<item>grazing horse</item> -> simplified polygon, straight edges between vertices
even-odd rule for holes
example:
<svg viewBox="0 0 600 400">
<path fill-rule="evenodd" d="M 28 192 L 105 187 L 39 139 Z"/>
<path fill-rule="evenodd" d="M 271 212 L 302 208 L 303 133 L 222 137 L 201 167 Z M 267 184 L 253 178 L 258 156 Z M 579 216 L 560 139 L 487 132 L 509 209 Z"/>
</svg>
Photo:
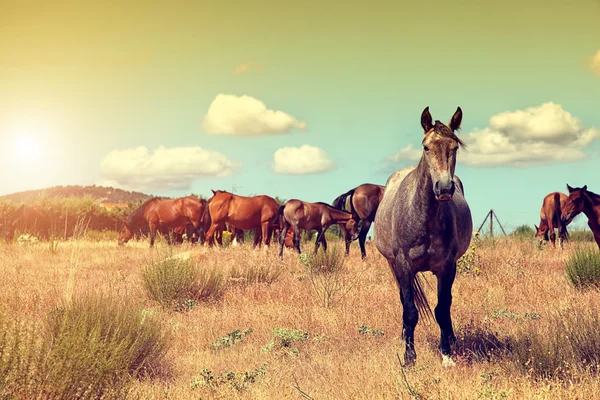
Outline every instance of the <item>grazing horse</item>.
<svg viewBox="0 0 600 400">
<path fill-rule="evenodd" d="M 124 221 L 118 237 L 118 244 L 122 245 L 130 240 L 133 236 L 135 231 L 142 229 L 147 226 L 150 232 L 150 247 L 154 246 L 155 239 L 157 231 L 162 234 L 170 245 L 171 241 L 169 234 L 169 230 L 176 230 L 182 234 L 184 229 L 190 224 L 197 233 L 200 228 L 201 218 L 203 214 L 204 203 L 194 195 L 175 199 L 155 198 L 149 200 L 144 203 L 126 219 Z"/>
<path fill-rule="evenodd" d="M 279 241 L 280 247 L 279 256 L 283 258 L 283 248 L 290 226 L 293 230 L 293 243 L 298 252 L 301 253 L 300 246 L 300 237 L 301 229 L 306 230 L 316 230 L 317 234 L 314 252 L 316 253 L 321 243 L 323 244 L 323 249 L 327 250 L 327 243 L 325 237 L 325 233 L 329 226 L 336 224 L 345 225 L 345 229 L 349 231 L 355 241 L 358 234 L 356 222 L 353 218 L 352 214 L 339 210 L 328 204 L 322 202 L 312 203 L 303 201 L 296 199 L 291 199 L 281 206 L 274 220 L 279 223 L 280 234 Z"/>
<path fill-rule="evenodd" d="M 37 207 L 33 207 L 22 204 L 7 217 L 7 224 L 5 234 L 6 241 L 13 241 L 15 231 L 30 233 L 42 239 L 46 239 L 50 237 L 51 223 L 50 219 L 45 211 Z"/>
<path fill-rule="evenodd" d="M 403 334 L 406 345 L 404 357 L 406 365 L 414 365 L 416 354 L 414 346 L 414 331 L 421 313 L 430 318 L 431 312 L 417 272 L 431 271 L 437 278 L 437 290 L 438 302 L 435 308 L 435 318 L 440 328 L 440 348 L 444 367 L 455 365 L 450 353 L 450 345 L 455 339 L 451 318 L 452 288 L 456 273 L 456 262 L 466 251 L 470 243 L 473 229 L 470 209 L 464 197 L 464 190 L 461 180 L 454 174 L 458 147 L 464 145 L 454 132 L 460 128 L 462 112 L 459 106 L 448 125 L 436 120 L 434 124 L 428 107 L 422 112 L 421 122 L 424 132 L 422 156 L 416 168 L 409 167 L 395 173 L 388 179 L 383 199 L 379 206 L 374 223 L 375 246 L 387 260 L 396 279 L 403 308 Z"/>
<path fill-rule="evenodd" d="M 358 237 L 362 258 L 366 259 L 365 241 L 372 222 L 374 221 L 377 209 L 383 197 L 385 187 L 380 185 L 365 183 L 354 188 L 336 198 L 331 205 L 336 208 L 351 213 L 353 217 L 360 227 L 360 231 Z M 345 255 L 348 256 L 351 242 L 351 234 L 347 231 L 343 225 L 340 225 L 345 238 L 346 250 Z"/>
<path fill-rule="evenodd" d="M 536 229 L 536 237 L 540 238 L 540 245 L 543 240 L 550 240 L 555 248 L 556 247 L 555 238 L 556 240 L 555 227 L 559 232 L 559 245 L 562 250 L 563 248 L 563 241 L 568 238 L 568 232 L 566 227 L 561 218 L 561 209 L 565 205 L 567 198 L 565 194 L 558 192 L 554 192 L 545 196 L 543 202 L 540 212 L 540 226 L 533 225 Z"/>
<path fill-rule="evenodd" d="M 566 203 L 562 209 L 562 220 L 564 224 L 569 224 L 578 214 L 583 212 L 588 219 L 588 225 L 593 233 L 596 242 L 600 249 L 600 195 L 587 190 L 587 185 L 585 185 L 581 188 L 572 188 L 567 183 L 567 187 L 569 194 Z"/>
<path fill-rule="evenodd" d="M 226 191 L 211 189 L 213 196 L 208 201 L 207 208 L 211 221 L 205 236 L 205 246 L 211 246 L 213 243 L 213 236 L 217 229 L 222 229 L 228 223 L 237 230 L 248 230 L 253 229 L 255 232 L 255 246 L 259 244 L 258 240 L 262 239 L 265 246 L 269 246 L 273 227 L 272 221 L 276 214 L 279 208 L 279 204 L 272 197 L 264 195 L 253 196 L 249 197 L 236 195 Z"/>
</svg>

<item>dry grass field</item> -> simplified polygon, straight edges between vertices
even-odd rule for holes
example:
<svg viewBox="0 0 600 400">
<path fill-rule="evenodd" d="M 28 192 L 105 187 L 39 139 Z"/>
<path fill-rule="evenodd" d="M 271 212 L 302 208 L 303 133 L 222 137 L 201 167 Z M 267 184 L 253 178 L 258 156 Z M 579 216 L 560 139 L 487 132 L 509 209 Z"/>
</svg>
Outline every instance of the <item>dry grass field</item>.
<svg viewBox="0 0 600 400">
<path fill-rule="evenodd" d="M 411 370 L 402 367 L 404 348 L 401 338 L 401 305 L 394 277 L 372 243 L 367 243 L 368 259 L 362 262 L 357 243 L 353 243 L 350 258 L 342 257 L 342 242 L 330 242 L 328 256 L 300 257 L 287 249 L 281 262 L 275 248 L 252 250 L 248 245 L 211 249 L 186 244 L 170 249 L 161 240 L 152 251 L 145 241 L 118 247 L 115 240 L 92 240 L 81 237 L 64 243 L 0 243 L 0 373 L 9 378 L 0 381 L 0 393 L 7 398 L 63 398 L 76 381 L 88 386 L 87 399 L 101 392 L 94 386 L 109 381 L 102 390 L 105 396 L 150 399 L 281 399 L 593 399 L 600 393 L 600 379 L 595 375 L 600 363 L 599 290 L 574 288 L 565 272 L 565 262 L 579 248 L 595 250 L 595 243 L 567 242 L 564 251 L 537 247 L 533 241 L 508 238 L 472 242 L 475 247 L 462 265 L 454 285 L 452 315 L 458 340 L 454 348 L 456 367 L 447 369 L 441 366 L 438 325 L 421 318 L 415 332 L 417 363 Z M 113 324 L 146 336 L 136 366 L 149 356 L 148 372 L 126 380 L 132 367 L 123 368 L 106 361 L 122 350 L 117 339 L 105 343 L 98 332 L 107 329 L 113 339 L 121 334 L 107 328 Z M 436 305 L 435 278 L 427 272 L 426 292 L 432 308 Z M 85 313 L 97 314 L 102 326 L 74 332 L 76 325 L 92 324 Z M 57 309 L 72 317 L 59 328 L 47 321 L 56 321 Z M 81 302 L 80 313 L 63 311 Z M 59 340 L 61 333 L 84 340 Z M 137 309 L 144 318 L 141 325 L 134 316 Z M 303 245 L 304 252 L 311 253 L 313 243 Z M 118 314 L 121 305 L 134 314 Z M 112 364 L 118 373 L 109 375 Z"/>
</svg>

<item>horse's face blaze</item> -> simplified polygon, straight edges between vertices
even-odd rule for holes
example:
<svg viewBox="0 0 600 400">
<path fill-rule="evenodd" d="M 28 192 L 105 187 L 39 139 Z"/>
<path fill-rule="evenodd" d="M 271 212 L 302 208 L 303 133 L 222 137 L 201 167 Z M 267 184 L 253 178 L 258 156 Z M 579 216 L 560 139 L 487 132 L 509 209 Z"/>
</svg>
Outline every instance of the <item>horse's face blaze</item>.
<svg viewBox="0 0 600 400">
<path fill-rule="evenodd" d="M 458 149 L 458 143 L 451 138 L 445 137 L 438 134 L 430 133 L 423 143 L 423 156 L 429 169 L 430 174 L 432 181 L 434 195 L 438 201 L 447 201 L 451 199 L 455 190 L 454 173 L 456 162 L 456 156 Z"/>
</svg>

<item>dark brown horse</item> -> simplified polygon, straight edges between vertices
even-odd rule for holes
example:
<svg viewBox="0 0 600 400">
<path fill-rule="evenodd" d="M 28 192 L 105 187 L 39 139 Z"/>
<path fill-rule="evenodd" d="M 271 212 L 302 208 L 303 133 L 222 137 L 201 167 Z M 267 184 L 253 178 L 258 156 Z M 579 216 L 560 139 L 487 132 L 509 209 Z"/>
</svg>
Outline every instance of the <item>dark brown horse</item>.
<svg viewBox="0 0 600 400">
<path fill-rule="evenodd" d="M 155 238 L 157 232 L 163 234 L 168 243 L 171 243 L 170 232 L 177 229 L 181 233 L 190 223 L 196 232 L 199 230 L 205 203 L 193 195 L 176 199 L 154 198 L 149 200 L 144 203 L 126 219 L 123 221 L 123 225 L 119 233 L 118 244 L 122 245 L 130 240 L 133 236 L 135 231 L 141 230 L 145 226 L 149 227 L 150 237 L 150 247 L 154 246 Z"/>
<path fill-rule="evenodd" d="M 45 239 L 49 238 L 51 229 L 51 223 L 50 219 L 45 211 L 39 208 L 21 204 L 18 208 L 9 214 L 5 229 L 5 237 L 8 242 L 13 240 L 15 231 L 22 233 L 29 233 L 41 239 Z"/>
<path fill-rule="evenodd" d="M 279 240 L 280 248 L 279 256 L 283 258 L 283 248 L 290 226 L 293 230 L 293 243 L 298 252 L 301 253 L 300 244 L 300 238 L 301 230 L 316 230 L 317 234 L 314 252 L 316 253 L 321 243 L 325 251 L 327 248 L 327 243 L 325 237 L 325 233 L 329 226 L 336 224 L 345 225 L 345 229 L 352 235 L 354 241 L 358 234 L 356 222 L 353 218 L 352 214 L 339 210 L 328 204 L 321 202 L 312 203 L 303 201 L 296 199 L 291 199 L 281 206 L 274 221 L 278 221 L 280 229 L 280 236 Z"/>
<path fill-rule="evenodd" d="M 255 239 L 260 235 L 265 246 L 269 246 L 273 227 L 275 226 L 271 222 L 277 213 L 279 205 L 272 197 L 264 195 L 254 196 L 249 197 L 236 195 L 226 191 L 211 189 L 213 196 L 208 200 L 207 211 L 210 216 L 211 222 L 205 237 L 205 246 L 211 246 L 213 243 L 213 235 L 217 229 L 222 229 L 228 223 L 237 230 L 255 230 Z"/>
<path fill-rule="evenodd" d="M 428 317 L 431 311 L 419 280 L 418 272 L 431 271 L 437 278 L 437 289 L 438 303 L 435 309 L 435 318 L 440 328 L 440 346 L 443 367 L 455 365 L 451 357 L 451 342 L 455 340 L 451 317 L 452 288 L 456 273 L 456 263 L 468 248 L 472 235 L 472 219 L 470 210 L 464 196 L 464 188 L 459 178 L 454 174 L 458 149 L 463 143 L 454 132 L 460 128 L 463 113 L 459 106 L 448 125 L 436 120 L 434 125 L 428 107 L 422 112 L 421 122 L 424 132 L 422 155 L 417 167 L 397 171 L 388 180 L 383 199 L 380 204 L 374 222 L 375 245 L 388 262 L 397 282 L 402 303 L 403 333 L 405 341 L 405 363 L 412 366 L 415 362 L 414 333 L 420 313 L 425 312 Z"/>
<path fill-rule="evenodd" d="M 539 227 L 535 225 L 536 231 L 536 237 L 540 238 L 540 243 L 544 240 L 550 240 L 555 248 L 556 246 L 555 240 L 556 238 L 555 229 L 558 229 L 559 237 L 559 245 L 562 250 L 563 248 L 563 241 L 568 238 L 568 233 L 566 225 L 562 222 L 561 215 L 561 209 L 565 205 L 567 198 L 565 194 L 558 192 L 554 192 L 545 196 L 543 202 L 540 212 L 540 223 Z"/>
<path fill-rule="evenodd" d="M 597 194 L 587 190 L 587 185 L 585 185 L 581 188 L 572 188 L 567 183 L 567 187 L 569 194 L 566 203 L 562 209 L 562 220 L 564 224 L 570 223 L 578 214 L 583 212 L 588 219 L 588 225 L 593 233 L 596 242 L 600 249 L 600 196 Z"/>
<path fill-rule="evenodd" d="M 381 185 L 365 183 L 354 188 L 336 198 L 331 205 L 336 208 L 351 213 L 359 226 L 360 230 L 358 237 L 362 258 L 366 258 L 365 241 L 373 220 L 374 221 L 377 209 L 383 197 L 385 187 Z M 346 255 L 349 255 L 350 245 L 352 241 L 351 234 L 345 229 L 344 225 L 340 225 L 345 238 L 346 248 Z"/>
</svg>

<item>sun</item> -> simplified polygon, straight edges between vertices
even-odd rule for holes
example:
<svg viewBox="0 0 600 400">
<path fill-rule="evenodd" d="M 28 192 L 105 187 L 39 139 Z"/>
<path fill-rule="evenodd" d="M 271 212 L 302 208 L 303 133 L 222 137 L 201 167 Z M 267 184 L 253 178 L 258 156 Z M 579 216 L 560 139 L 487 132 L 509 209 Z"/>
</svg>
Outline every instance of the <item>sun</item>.
<svg viewBox="0 0 600 400">
<path fill-rule="evenodd" d="M 15 159 L 21 162 L 31 162 L 35 161 L 39 158 L 40 154 L 40 147 L 38 139 L 32 134 L 24 133 L 16 136 L 14 140 L 14 155 Z"/>
</svg>

